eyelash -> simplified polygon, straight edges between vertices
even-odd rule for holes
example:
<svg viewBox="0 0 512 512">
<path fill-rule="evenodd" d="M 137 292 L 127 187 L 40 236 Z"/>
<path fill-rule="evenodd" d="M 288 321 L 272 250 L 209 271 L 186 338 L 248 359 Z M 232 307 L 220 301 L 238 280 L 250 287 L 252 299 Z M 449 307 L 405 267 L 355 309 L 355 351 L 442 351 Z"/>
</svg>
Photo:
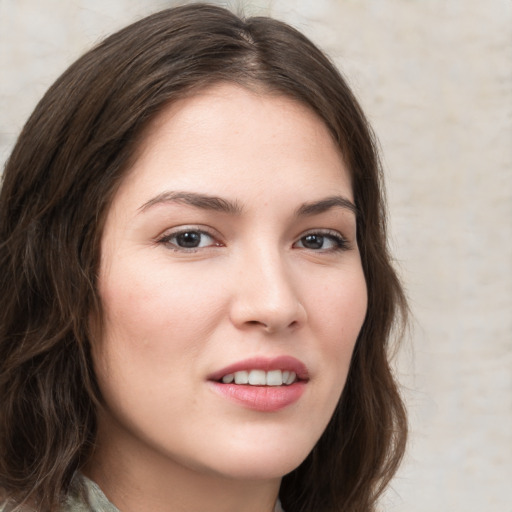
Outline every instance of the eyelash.
<svg viewBox="0 0 512 512">
<path fill-rule="evenodd" d="M 182 247 L 170 241 L 182 235 L 189 234 L 197 234 L 202 236 L 206 236 L 215 241 L 215 236 L 208 232 L 202 229 L 190 227 L 186 227 L 177 231 L 167 234 L 157 240 L 157 243 L 162 244 L 166 246 L 170 249 L 177 252 L 183 252 L 190 253 L 197 252 L 205 247 L 191 247 L 190 248 Z M 223 245 L 223 244 L 219 242 L 215 242 L 217 243 L 210 244 L 206 247 L 212 247 L 210 246 L 219 247 Z"/>
<path fill-rule="evenodd" d="M 326 253 L 344 251 L 350 249 L 349 241 L 338 232 L 330 230 L 314 230 L 305 233 L 300 237 L 298 241 L 294 243 L 294 246 L 299 242 L 303 241 L 306 237 L 311 236 L 315 236 L 320 237 L 323 239 L 329 239 L 334 245 L 334 247 L 327 249 L 317 249 L 319 250 L 309 249 L 315 252 L 322 252 Z M 309 248 L 304 247 L 305 250 Z"/>
<path fill-rule="evenodd" d="M 191 234 L 209 237 L 215 241 L 215 236 L 208 232 L 202 229 L 191 227 L 187 227 L 165 235 L 158 239 L 156 243 L 164 245 L 170 249 L 177 252 L 193 253 L 205 248 L 212 247 L 220 247 L 224 245 L 220 242 L 216 242 L 203 247 L 182 247 L 171 241 L 182 235 Z M 307 236 L 315 236 L 324 239 L 330 240 L 335 246 L 327 249 L 313 249 L 306 247 L 302 247 L 303 249 L 323 253 L 333 253 L 350 249 L 350 245 L 347 239 L 338 232 L 330 230 L 319 230 L 307 231 L 293 244 L 294 248 L 299 242 L 303 244 Z"/>
</svg>

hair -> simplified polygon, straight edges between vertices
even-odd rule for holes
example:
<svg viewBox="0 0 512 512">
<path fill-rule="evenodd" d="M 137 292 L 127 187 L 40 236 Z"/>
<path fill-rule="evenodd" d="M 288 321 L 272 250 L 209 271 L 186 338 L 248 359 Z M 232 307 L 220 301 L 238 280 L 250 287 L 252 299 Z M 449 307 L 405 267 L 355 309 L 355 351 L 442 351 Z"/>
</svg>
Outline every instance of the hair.
<svg viewBox="0 0 512 512">
<path fill-rule="evenodd" d="M 357 236 L 368 292 L 368 310 L 353 355 L 346 385 L 329 425 L 305 461 L 283 479 L 279 496 L 286 512 L 369 512 L 395 472 L 404 453 L 407 428 L 405 410 L 389 364 L 389 345 L 398 319 L 406 320 L 407 306 L 403 291 L 392 266 L 386 243 L 386 213 L 380 164 L 375 137 L 349 86 L 325 55 L 299 32 L 284 23 L 265 17 L 241 18 L 225 9 L 206 4 L 193 4 L 158 12 L 112 35 L 71 65 L 42 98 L 22 131 L 5 168 L 0 196 L 0 369 L 0 487 L 6 497 L 16 504 L 28 503 L 42 511 L 57 511 L 75 473 L 85 464 L 95 444 L 96 412 L 102 398 L 92 369 L 90 316 L 102 317 L 96 282 L 100 256 L 100 244 L 105 217 L 113 196 L 136 155 L 136 149 L 151 121 L 170 103 L 220 82 L 230 82 L 271 94 L 285 95 L 309 107 L 326 123 L 349 168 L 357 211 Z"/>
</svg>

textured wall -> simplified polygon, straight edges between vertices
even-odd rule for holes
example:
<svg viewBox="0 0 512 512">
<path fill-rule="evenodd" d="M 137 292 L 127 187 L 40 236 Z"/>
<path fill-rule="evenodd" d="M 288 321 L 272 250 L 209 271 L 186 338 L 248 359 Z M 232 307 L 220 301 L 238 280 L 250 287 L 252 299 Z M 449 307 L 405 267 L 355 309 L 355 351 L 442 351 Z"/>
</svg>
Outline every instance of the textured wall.
<svg viewBox="0 0 512 512">
<path fill-rule="evenodd" d="M 453 511 L 478 512 L 485 510 L 512 512 L 510 482 L 512 471 L 512 0 L 263 0 L 242 2 L 248 12 L 274 15 L 293 23 L 324 47 L 347 75 L 375 127 L 383 148 L 391 213 L 392 244 L 409 293 L 414 319 L 412 331 L 404 346 L 397 365 L 410 410 L 412 433 L 409 455 L 384 504 L 386 511 L 409 512 Z M 0 0 L 0 161 L 6 157 L 23 122 L 48 86 L 81 52 L 109 32 L 142 15 L 174 3 L 154 0 Z"/>
</svg>

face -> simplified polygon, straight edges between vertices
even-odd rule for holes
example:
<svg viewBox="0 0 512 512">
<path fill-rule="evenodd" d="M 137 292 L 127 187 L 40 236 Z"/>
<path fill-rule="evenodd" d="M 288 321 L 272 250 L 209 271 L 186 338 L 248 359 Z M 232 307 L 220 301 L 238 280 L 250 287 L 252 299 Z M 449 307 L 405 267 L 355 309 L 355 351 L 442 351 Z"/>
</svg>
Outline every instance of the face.
<svg viewBox="0 0 512 512">
<path fill-rule="evenodd" d="M 154 123 L 133 166 L 113 200 L 103 233 L 99 291 L 104 309 L 104 329 L 92 348 L 95 367 L 106 410 L 100 415 L 100 435 L 115 432 L 110 439 L 124 454 L 137 453 L 145 465 L 157 460 L 198 473 L 250 479 L 277 479 L 298 466 L 311 450 L 328 423 L 344 386 L 352 353 L 366 313 L 367 295 L 356 239 L 356 221 L 349 173 L 323 121 L 307 108 L 286 97 L 257 94 L 233 85 L 220 85 L 170 106 Z"/>
</svg>

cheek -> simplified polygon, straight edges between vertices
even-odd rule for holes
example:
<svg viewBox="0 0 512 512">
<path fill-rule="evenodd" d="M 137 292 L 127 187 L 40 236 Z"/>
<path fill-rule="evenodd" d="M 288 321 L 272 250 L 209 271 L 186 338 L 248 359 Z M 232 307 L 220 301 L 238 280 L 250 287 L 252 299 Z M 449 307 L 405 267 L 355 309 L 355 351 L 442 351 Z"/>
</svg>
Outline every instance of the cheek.
<svg viewBox="0 0 512 512">
<path fill-rule="evenodd" d="M 96 372 L 102 394 L 112 413 L 127 422 L 145 415 L 157 422 L 154 411 L 163 411 L 162 403 L 168 404 L 164 416 L 169 417 L 183 407 L 179 390 L 184 382 L 197 372 L 201 354 L 218 318 L 218 308 L 211 307 L 214 302 L 212 288 L 202 289 L 200 294 L 188 278 L 177 273 L 171 276 L 161 267 L 146 268 L 136 273 L 131 266 L 120 265 L 115 269 L 111 267 L 110 272 L 101 283 L 100 292 L 104 314 L 103 332 L 93 351 Z"/>
<path fill-rule="evenodd" d="M 353 351 L 360 331 L 365 319 L 367 310 L 367 291 L 365 279 L 362 270 L 357 269 L 345 275 L 338 281 L 334 280 L 324 285 L 322 292 L 318 294 L 317 300 L 311 301 L 310 308 L 311 314 L 309 318 L 312 330 L 317 333 L 322 345 L 325 369 L 330 371 L 333 387 L 341 393 L 348 371 Z"/>
<path fill-rule="evenodd" d="M 315 310 L 316 328 L 329 332 L 329 338 L 343 340 L 348 344 L 354 343 L 365 319 L 367 308 L 367 291 L 365 279 L 362 270 L 356 269 L 351 272 L 344 274 L 342 279 L 328 281 L 324 284 L 323 289 L 319 290 L 315 300 L 311 302 L 310 309 Z"/>
<path fill-rule="evenodd" d="M 220 300 L 218 287 L 211 283 L 198 289 L 199 283 L 185 272 L 171 272 L 163 266 L 155 266 L 136 272 L 134 268 L 122 269 L 116 273 L 112 272 L 103 282 L 100 292 L 107 321 L 107 327 L 112 331 L 143 345 L 150 343 L 155 344 L 160 340 L 173 339 L 173 343 L 189 343 L 190 339 L 196 339 L 199 332 L 208 332 L 214 326 Z"/>
</svg>

